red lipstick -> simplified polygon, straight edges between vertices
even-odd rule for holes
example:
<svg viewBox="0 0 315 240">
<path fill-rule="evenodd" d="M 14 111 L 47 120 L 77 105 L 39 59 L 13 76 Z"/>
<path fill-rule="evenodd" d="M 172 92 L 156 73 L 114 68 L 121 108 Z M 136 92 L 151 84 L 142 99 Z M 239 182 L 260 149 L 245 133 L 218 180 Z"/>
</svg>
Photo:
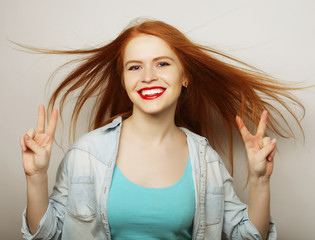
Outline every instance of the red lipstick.
<svg viewBox="0 0 315 240">
<path fill-rule="evenodd" d="M 138 94 L 145 100 L 151 100 L 155 99 L 159 97 L 165 92 L 166 88 L 154 86 L 154 87 L 143 88 L 138 91 Z"/>
</svg>

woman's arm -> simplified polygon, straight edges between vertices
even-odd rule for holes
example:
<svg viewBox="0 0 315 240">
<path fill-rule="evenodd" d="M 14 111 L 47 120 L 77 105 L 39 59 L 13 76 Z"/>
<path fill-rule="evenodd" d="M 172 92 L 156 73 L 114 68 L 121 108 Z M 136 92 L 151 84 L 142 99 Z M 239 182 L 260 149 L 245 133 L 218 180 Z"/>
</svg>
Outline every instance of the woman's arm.
<svg viewBox="0 0 315 240">
<path fill-rule="evenodd" d="M 249 190 L 249 197 L 248 214 L 251 221 L 255 226 L 260 233 L 263 239 L 267 239 L 268 229 L 269 229 L 270 215 L 270 186 L 269 182 L 263 182 L 258 179 L 256 180 L 250 180 L 249 185 L 250 183 Z"/>
<path fill-rule="evenodd" d="M 41 219 L 44 215 L 47 209 L 49 200 L 48 199 L 48 194 L 47 173 L 51 152 L 52 144 L 57 123 L 58 113 L 56 109 L 53 110 L 46 132 L 45 131 L 45 108 L 41 105 L 38 110 L 37 133 L 35 129 L 30 129 L 23 137 L 22 135 L 20 143 L 22 150 L 22 155 L 23 167 L 25 172 L 27 185 L 27 221 L 30 232 L 33 234 L 37 231 L 37 228 Z"/>
<path fill-rule="evenodd" d="M 239 116 L 235 117 L 243 139 L 244 141 L 249 163 L 249 199 L 248 214 L 251 221 L 260 233 L 263 239 L 267 239 L 270 217 L 270 179 L 273 169 L 274 164 L 273 160 L 276 149 L 276 141 L 264 136 L 265 134 L 268 111 L 263 111 L 256 134 L 252 135 L 248 130 Z"/>
<path fill-rule="evenodd" d="M 27 206 L 26 213 L 29 230 L 31 234 L 35 234 L 37 230 L 38 226 L 48 207 L 49 202 L 48 197 L 48 190 L 47 173 L 37 175 L 33 176 L 26 176 L 27 182 Z"/>
</svg>

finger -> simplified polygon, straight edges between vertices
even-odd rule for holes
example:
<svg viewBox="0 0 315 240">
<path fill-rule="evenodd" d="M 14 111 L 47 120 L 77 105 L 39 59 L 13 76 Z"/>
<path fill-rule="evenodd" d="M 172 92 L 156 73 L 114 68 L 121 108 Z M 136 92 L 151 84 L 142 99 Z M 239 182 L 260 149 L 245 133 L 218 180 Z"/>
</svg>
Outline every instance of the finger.
<svg viewBox="0 0 315 240">
<path fill-rule="evenodd" d="M 24 140 L 27 147 L 36 154 L 41 154 L 39 153 L 43 150 L 42 149 L 32 138 L 30 138 L 28 134 L 25 134 L 24 136 Z"/>
<path fill-rule="evenodd" d="M 268 111 L 266 110 L 265 109 L 262 113 L 259 124 L 257 129 L 256 136 L 261 136 L 262 138 L 265 134 L 266 128 L 266 124 L 268 116 Z"/>
<path fill-rule="evenodd" d="M 275 147 L 273 151 L 268 155 L 267 159 L 268 161 L 272 161 L 273 160 L 277 150 L 277 148 L 275 145 Z M 277 139 L 274 139 L 272 140 L 275 144 L 276 146 L 276 140 Z"/>
<path fill-rule="evenodd" d="M 34 128 L 30 128 L 27 132 L 26 134 L 32 139 L 36 136 L 36 130 Z"/>
<path fill-rule="evenodd" d="M 261 150 L 264 146 L 265 146 L 270 143 L 271 140 L 270 137 L 264 137 L 263 139 L 259 141 L 259 144 Z"/>
<path fill-rule="evenodd" d="M 267 145 L 271 140 L 270 137 L 264 137 L 263 140 L 263 146 Z"/>
<path fill-rule="evenodd" d="M 248 138 L 252 136 L 251 134 L 246 127 L 241 117 L 240 116 L 236 116 L 236 122 L 238 126 L 240 132 L 244 142 L 247 142 Z"/>
<path fill-rule="evenodd" d="M 267 141 L 269 142 L 265 144 L 263 148 L 259 151 L 258 156 L 261 159 L 267 159 L 268 156 L 272 153 L 276 146 L 276 141 L 274 140 L 270 141 Z"/>
<path fill-rule="evenodd" d="M 25 142 L 25 136 L 26 134 L 29 138 L 34 139 L 34 138 L 36 134 L 36 132 L 34 128 L 30 128 L 25 135 L 22 136 L 20 140 L 20 144 L 22 148 L 23 151 L 26 151 L 27 150 L 27 146 Z"/>
<path fill-rule="evenodd" d="M 26 151 L 27 149 L 26 144 L 25 146 L 24 136 L 21 136 L 20 140 L 20 144 L 22 151 Z"/>
<path fill-rule="evenodd" d="M 37 128 L 37 132 L 40 133 L 44 133 L 45 131 L 45 107 L 42 105 L 41 104 L 38 108 L 38 113 Z"/>
<path fill-rule="evenodd" d="M 46 133 L 53 138 L 56 128 L 58 116 L 58 111 L 57 109 L 53 109 L 51 116 L 51 117 L 48 124 L 47 131 Z"/>
</svg>

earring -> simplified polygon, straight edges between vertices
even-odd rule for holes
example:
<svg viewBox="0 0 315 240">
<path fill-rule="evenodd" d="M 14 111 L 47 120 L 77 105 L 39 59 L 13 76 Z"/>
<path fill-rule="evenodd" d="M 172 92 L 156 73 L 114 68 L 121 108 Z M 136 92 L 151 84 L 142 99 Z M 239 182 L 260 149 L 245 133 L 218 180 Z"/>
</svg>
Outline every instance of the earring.
<svg viewBox="0 0 315 240">
<path fill-rule="evenodd" d="M 184 82 L 184 85 L 183 85 L 186 89 L 188 86 L 188 82 Z"/>
</svg>

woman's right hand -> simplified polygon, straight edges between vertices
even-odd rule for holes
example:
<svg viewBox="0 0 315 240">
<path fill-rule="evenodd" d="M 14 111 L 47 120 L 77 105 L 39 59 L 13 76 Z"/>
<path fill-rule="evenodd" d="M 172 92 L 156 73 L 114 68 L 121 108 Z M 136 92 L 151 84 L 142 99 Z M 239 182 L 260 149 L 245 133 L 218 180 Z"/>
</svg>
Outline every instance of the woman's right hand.
<svg viewBox="0 0 315 240">
<path fill-rule="evenodd" d="M 45 107 L 41 104 L 38 109 L 37 131 L 33 128 L 29 129 L 25 135 L 21 137 L 20 142 L 21 147 L 22 151 L 22 157 L 23 165 L 26 176 L 33 176 L 38 174 L 47 173 L 51 152 L 58 116 L 58 109 L 53 109 L 48 125 L 46 132 L 45 131 Z"/>
</svg>

